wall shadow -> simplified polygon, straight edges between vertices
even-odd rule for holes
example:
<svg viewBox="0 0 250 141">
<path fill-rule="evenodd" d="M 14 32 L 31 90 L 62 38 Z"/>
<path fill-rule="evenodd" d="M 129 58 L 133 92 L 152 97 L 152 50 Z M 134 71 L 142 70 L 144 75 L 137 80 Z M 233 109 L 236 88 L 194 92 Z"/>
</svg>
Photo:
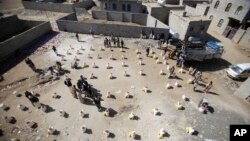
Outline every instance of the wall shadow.
<svg viewBox="0 0 250 141">
<path fill-rule="evenodd" d="M 10 54 L 6 59 L 2 60 L 0 60 L 0 75 L 4 74 L 6 72 L 18 64 L 22 61 L 27 57 L 33 53 L 40 47 L 42 47 L 42 45 L 47 43 L 48 42 L 60 33 L 58 32 L 52 31 L 35 40 L 25 46 L 21 49 L 17 49 L 14 53 Z M 35 61 L 34 63 L 36 64 Z M 52 46 L 51 47 L 52 49 Z"/>
</svg>

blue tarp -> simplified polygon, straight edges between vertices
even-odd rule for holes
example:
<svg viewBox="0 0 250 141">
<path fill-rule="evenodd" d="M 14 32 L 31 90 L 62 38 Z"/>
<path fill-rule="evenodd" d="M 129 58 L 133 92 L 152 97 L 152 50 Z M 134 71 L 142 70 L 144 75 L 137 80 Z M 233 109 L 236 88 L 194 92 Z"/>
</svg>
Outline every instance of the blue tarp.
<svg viewBox="0 0 250 141">
<path fill-rule="evenodd" d="M 214 41 L 208 40 L 210 41 L 206 41 L 205 44 L 206 46 L 216 50 L 222 49 L 223 47 L 222 46 L 218 44 L 219 43 Z"/>
</svg>

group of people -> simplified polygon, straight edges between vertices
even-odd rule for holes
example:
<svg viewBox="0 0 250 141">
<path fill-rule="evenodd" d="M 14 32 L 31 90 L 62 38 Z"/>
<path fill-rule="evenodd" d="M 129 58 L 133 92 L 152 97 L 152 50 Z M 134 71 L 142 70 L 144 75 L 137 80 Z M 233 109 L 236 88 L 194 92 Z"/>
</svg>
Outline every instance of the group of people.
<svg viewBox="0 0 250 141">
<path fill-rule="evenodd" d="M 79 99 L 80 102 L 83 103 L 84 103 L 84 98 L 85 98 L 89 97 L 88 98 L 92 99 L 98 110 L 99 111 L 101 111 L 101 97 L 99 95 L 95 95 L 92 91 L 92 89 L 88 82 L 86 81 L 82 75 L 81 75 L 79 79 L 78 80 L 76 85 L 72 85 L 71 79 L 70 78 L 66 76 L 66 78 L 64 82 L 65 85 L 69 88 L 71 93 L 74 98 Z M 84 97 L 82 97 L 82 94 L 84 94 Z M 76 86 L 77 84 L 77 88 Z"/>
<path fill-rule="evenodd" d="M 109 48 L 111 48 L 112 47 L 111 42 L 113 45 L 113 47 L 124 48 L 124 41 L 119 39 L 119 37 L 111 36 L 111 39 L 105 38 L 104 41 L 104 47 Z"/>
<path fill-rule="evenodd" d="M 194 76 L 193 83 L 193 90 L 194 92 L 198 91 L 196 89 L 199 85 L 202 80 L 202 73 L 201 71 L 197 71 L 197 69 L 193 69 L 191 66 L 189 69 L 189 74 L 193 76 Z M 213 84 L 213 83 L 211 80 L 210 82 L 206 84 L 204 89 L 203 92 L 208 93 L 211 88 L 212 88 Z"/>
</svg>

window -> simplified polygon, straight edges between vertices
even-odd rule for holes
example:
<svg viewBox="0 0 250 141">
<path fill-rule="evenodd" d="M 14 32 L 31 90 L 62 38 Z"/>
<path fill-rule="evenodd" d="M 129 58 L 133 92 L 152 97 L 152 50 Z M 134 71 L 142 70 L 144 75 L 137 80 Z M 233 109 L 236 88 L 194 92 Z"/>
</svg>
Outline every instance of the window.
<svg viewBox="0 0 250 141">
<path fill-rule="evenodd" d="M 116 10 L 117 8 L 116 4 L 114 3 L 112 4 L 113 10 Z"/>
<path fill-rule="evenodd" d="M 219 27 L 221 27 L 224 21 L 223 19 L 220 19 L 217 25 Z"/>
<path fill-rule="evenodd" d="M 213 20 L 213 15 L 212 15 L 208 18 L 211 20 Z"/>
<path fill-rule="evenodd" d="M 107 9 L 107 3 L 105 3 L 104 8 L 105 9 Z"/>
<path fill-rule="evenodd" d="M 200 30 L 204 31 L 205 27 L 204 25 L 200 27 Z"/>
<path fill-rule="evenodd" d="M 230 9 L 232 5 L 232 3 L 228 3 L 226 9 L 225 7 L 225 12 L 228 12 Z"/>
<path fill-rule="evenodd" d="M 190 27 L 189 32 L 190 30 L 190 32 L 194 30 L 194 27 Z"/>
<path fill-rule="evenodd" d="M 129 3 L 127 6 L 127 11 L 131 11 L 131 5 Z"/>
<path fill-rule="evenodd" d="M 122 10 L 125 11 L 126 11 L 126 5 L 124 4 L 122 4 Z"/>
<path fill-rule="evenodd" d="M 235 12 L 235 15 L 239 15 L 243 9 L 243 6 L 239 6 Z"/>
<path fill-rule="evenodd" d="M 216 1 L 215 5 L 214 6 L 215 10 L 219 5 L 220 1 Z"/>
</svg>

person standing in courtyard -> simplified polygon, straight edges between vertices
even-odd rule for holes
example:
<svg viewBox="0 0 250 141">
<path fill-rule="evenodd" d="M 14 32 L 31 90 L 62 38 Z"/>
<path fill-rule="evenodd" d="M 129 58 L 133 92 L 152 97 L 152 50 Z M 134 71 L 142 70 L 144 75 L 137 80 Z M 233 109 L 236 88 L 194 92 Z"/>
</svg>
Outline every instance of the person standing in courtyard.
<svg viewBox="0 0 250 141">
<path fill-rule="evenodd" d="M 77 99 L 77 89 L 75 85 L 74 84 L 71 88 L 71 93 L 73 97 Z"/>
<path fill-rule="evenodd" d="M 125 41 L 121 40 L 121 48 L 124 48 L 124 42 Z"/>
<path fill-rule="evenodd" d="M 57 56 L 58 56 L 58 54 L 57 50 L 55 46 L 53 46 L 52 49 Z"/>
<path fill-rule="evenodd" d="M 32 61 L 28 58 L 27 59 L 26 57 L 25 62 L 35 73 L 36 71 L 36 67 Z"/>
<path fill-rule="evenodd" d="M 72 86 L 71 79 L 70 78 L 66 76 L 66 78 L 64 82 L 64 83 L 67 87 L 71 87 Z"/>
<path fill-rule="evenodd" d="M 35 96 L 30 93 L 32 92 L 26 91 L 25 93 L 25 97 L 30 100 L 31 104 L 32 102 L 33 107 L 37 107 L 35 106 L 39 104 L 39 99 Z M 38 108 L 39 108 L 39 107 L 38 106 Z"/>
<path fill-rule="evenodd" d="M 111 48 L 111 41 L 112 40 L 108 39 L 108 47 Z"/>
<path fill-rule="evenodd" d="M 93 100 L 99 112 L 101 111 L 101 100 L 100 96 L 98 96 L 93 99 Z"/>
<path fill-rule="evenodd" d="M 213 82 L 211 80 L 205 87 L 205 89 L 203 90 L 205 93 L 209 92 L 209 91 L 212 87 L 213 86 Z"/>
<path fill-rule="evenodd" d="M 146 49 L 146 56 L 148 57 L 150 49 L 149 48 L 148 46 Z"/>
<path fill-rule="evenodd" d="M 196 92 L 196 88 L 198 87 L 198 83 L 199 82 L 195 81 L 193 87 L 193 91 Z"/>
<path fill-rule="evenodd" d="M 91 36 L 94 37 L 94 32 L 92 28 L 92 26 L 89 31 L 89 34 L 93 35 Z"/>
<path fill-rule="evenodd" d="M 79 36 L 77 32 L 76 34 L 76 38 L 79 43 Z"/>
</svg>

